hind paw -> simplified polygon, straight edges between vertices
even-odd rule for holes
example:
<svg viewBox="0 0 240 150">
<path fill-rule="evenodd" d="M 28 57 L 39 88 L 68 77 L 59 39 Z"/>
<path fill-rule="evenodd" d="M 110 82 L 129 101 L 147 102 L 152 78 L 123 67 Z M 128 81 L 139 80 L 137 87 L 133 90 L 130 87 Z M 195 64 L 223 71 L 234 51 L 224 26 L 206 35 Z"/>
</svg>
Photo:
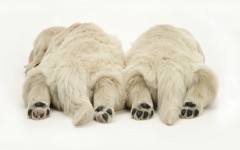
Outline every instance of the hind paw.
<svg viewBox="0 0 240 150">
<path fill-rule="evenodd" d="M 40 120 L 44 119 L 48 117 L 50 113 L 50 109 L 45 103 L 41 102 L 37 102 L 33 104 L 28 110 L 28 115 L 31 119 L 36 120 Z"/>
<path fill-rule="evenodd" d="M 154 110 L 153 112 L 153 107 L 149 104 L 145 103 L 141 103 L 135 107 L 132 108 L 131 112 L 132 118 L 134 118 L 136 120 L 145 120 L 149 119 L 153 116 Z"/>
<path fill-rule="evenodd" d="M 181 111 L 180 117 L 182 118 L 186 118 L 189 119 L 197 117 L 200 113 L 200 109 L 195 103 L 191 102 L 185 102 L 185 103 Z"/>
<path fill-rule="evenodd" d="M 109 123 L 112 119 L 112 115 L 113 117 L 114 112 L 112 108 L 109 108 L 105 106 L 99 106 L 95 109 L 94 116 L 94 120 L 101 123 Z"/>
</svg>

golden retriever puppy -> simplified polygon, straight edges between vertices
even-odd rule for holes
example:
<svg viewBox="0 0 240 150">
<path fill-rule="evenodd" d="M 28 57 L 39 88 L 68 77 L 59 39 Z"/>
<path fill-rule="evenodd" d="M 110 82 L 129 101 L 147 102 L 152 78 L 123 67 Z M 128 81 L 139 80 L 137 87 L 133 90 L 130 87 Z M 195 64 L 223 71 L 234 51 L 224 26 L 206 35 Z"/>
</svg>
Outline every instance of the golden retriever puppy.
<svg viewBox="0 0 240 150">
<path fill-rule="evenodd" d="M 166 124 L 170 125 L 176 122 L 179 117 L 184 118 L 193 118 L 198 116 L 202 113 L 203 109 L 211 103 L 215 99 L 217 91 L 217 82 L 214 74 L 204 63 L 204 55 L 198 43 L 188 31 L 168 25 L 158 25 L 151 28 L 140 36 L 132 46 L 126 58 L 126 67 L 125 71 L 127 98 L 127 106 L 132 107 L 131 112 L 132 118 L 139 120 L 143 120 L 151 118 L 154 112 L 154 106 L 157 106 L 157 111 L 162 121 Z"/>
<path fill-rule="evenodd" d="M 34 43 L 34 47 L 30 55 L 28 64 L 26 67 L 26 80 L 24 84 L 23 98 L 28 109 L 28 115 L 31 119 L 38 120 L 43 119 L 48 117 L 50 113 L 50 104 L 58 110 L 63 110 L 65 114 L 72 117 L 74 125 L 79 125 L 88 122 L 94 118 L 97 122 L 106 123 L 110 122 L 114 114 L 114 111 L 119 110 L 124 108 L 126 92 L 125 92 L 122 74 L 124 63 L 124 54 L 118 41 L 113 37 L 107 34 L 94 24 L 85 23 L 83 24 L 74 24 L 68 28 L 60 27 L 54 27 L 46 29 L 39 34 Z"/>
</svg>

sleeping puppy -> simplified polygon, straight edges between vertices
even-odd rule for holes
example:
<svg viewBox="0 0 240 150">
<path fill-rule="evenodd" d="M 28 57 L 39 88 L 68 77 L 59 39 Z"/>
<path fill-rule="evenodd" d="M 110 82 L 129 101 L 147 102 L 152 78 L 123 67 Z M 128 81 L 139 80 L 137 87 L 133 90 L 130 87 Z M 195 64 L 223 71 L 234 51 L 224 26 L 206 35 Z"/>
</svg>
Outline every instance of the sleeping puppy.
<svg viewBox="0 0 240 150">
<path fill-rule="evenodd" d="M 30 55 L 28 64 L 26 67 L 26 80 L 24 84 L 23 97 L 25 104 L 28 109 L 28 115 L 31 119 L 38 120 L 47 118 L 50 113 L 50 104 L 58 110 L 63 110 L 65 114 L 72 117 L 74 125 L 79 125 L 88 122 L 94 118 L 97 122 L 106 123 L 110 122 L 114 114 L 114 111 L 119 110 L 124 108 L 126 94 L 125 93 L 124 84 L 122 74 L 124 63 L 124 54 L 118 41 L 113 37 L 107 34 L 94 24 L 86 23 L 82 24 L 74 24 L 68 28 L 60 27 L 54 27 L 46 29 L 39 34 L 34 43 L 34 47 Z"/>
<path fill-rule="evenodd" d="M 202 113 L 204 108 L 206 107 L 215 99 L 217 91 L 217 82 L 214 74 L 204 63 L 204 55 L 198 43 L 188 31 L 168 25 L 158 25 L 151 28 L 140 36 L 135 43 L 134 43 L 127 56 L 125 74 L 126 80 L 127 102 L 127 106 L 132 107 L 131 112 L 132 118 L 139 120 L 143 120 L 151 118 L 154 112 L 154 106 L 158 107 L 157 111 L 162 121 L 166 124 L 170 125 L 176 122 L 179 117 L 184 118 L 193 118 L 198 116 Z"/>
</svg>

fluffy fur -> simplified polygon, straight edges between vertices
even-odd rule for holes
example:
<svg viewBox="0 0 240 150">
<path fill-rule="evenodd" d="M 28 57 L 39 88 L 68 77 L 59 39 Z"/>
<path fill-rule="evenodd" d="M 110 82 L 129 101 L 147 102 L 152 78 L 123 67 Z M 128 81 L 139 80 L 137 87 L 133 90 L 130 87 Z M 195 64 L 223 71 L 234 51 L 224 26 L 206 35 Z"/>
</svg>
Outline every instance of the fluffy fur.
<svg viewBox="0 0 240 150">
<path fill-rule="evenodd" d="M 63 112 L 72 117 L 74 125 L 80 125 L 90 121 L 95 117 L 96 121 L 105 123 L 110 121 L 115 110 L 123 109 L 125 102 L 125 93 L 122 73 L 124 65 L 124 55 L 119 42 L 113 37 L 103 32 L 100 28 L 93 24 L 87 23 L 83 24 L 74 24 L 68 28 L 60 27 L 54 27 L 46 29 L 39 34 L 34 43 L 34 47 L 30 55 L 28 64 L 26 67 L 26 80 L 24 84 L 23 98 L 28 109 L 29 109 L 28 114 L 32 119 L 44 119 L 50 114 L 50 104 L 52 104 L 56 109 L 65 111 Z"/>
<path fill-rule="evenodd" d="M 198 43 L 188 31 L 168 25 L 158 25 L 151 28 L 140 36 L 133 45 L 127 56 L 125 73 L 127 97 L 127 105 L 132 108 L 132 118 L 139 120 L 149 119 L 152 116 L 154 103 L 157 107 L 157 111 L 162 121 L 166 124 L 170 125 L 176 122 L 179 117 L 186 118 L 192 118 L 197 116 L 202 113 L 203 109 L 206 107 L 215 99 L 217 91 L 217 82 L 214 74 L 204 63 L 204 55 Z"/>
</svg>

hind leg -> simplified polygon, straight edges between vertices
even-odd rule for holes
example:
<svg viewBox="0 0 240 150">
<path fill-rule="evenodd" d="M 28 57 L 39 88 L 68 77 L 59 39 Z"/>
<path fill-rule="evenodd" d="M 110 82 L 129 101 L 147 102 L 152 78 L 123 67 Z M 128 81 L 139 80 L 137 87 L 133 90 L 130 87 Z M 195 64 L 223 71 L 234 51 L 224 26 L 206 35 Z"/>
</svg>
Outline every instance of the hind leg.
<svg viewBox="0 0 240 150">
<path fill-rule="evenodd" d="M 112 78 L 101 78 L 96 84 L 94 90 L 94 102 L 93 100 L 94 106 L 94 119 L 98 122 L 103 123 L 107 123 L 111 121 L 114 114 L 114 109 L 117 110 L 119 110 L 123 108 L 124 106 L 125 95 L 125 91 L 123 85 L 123 84 Z"/>
<path fill-rule="evenodd" d="M 150 92 L 142 76 L 138 76 L 138 75 L 130 78 L 127 82 L 128 87 L 127 88 L 127 93 L 128 97 L 127 101 L 127 105 L 132 108 L 131 111 L 131 115 L 133 119 L 138 120 L 144 120 L 148 119 L 152 117 L 154 112 L 153 108 L 153 104 Z"/>
<path fill-rule="evenodd" d="M 28 76 L 24 84 L 23 98 L 25 102 L 25 104 L 28 109 L 28 115 L 31 119 L 38 120 L 44 119 L 48 117 L 50 113 L 50 102 L 51 98 L 49 90 L 49 88 L 46 84 L 46 80 L 42 73 L 35 70 L 31 71 L 33 72 L 29 72 Z"/>
<path fill-rule="evenodd" d="M 200 68 L 195 74 L 192 85 L 191 85 L 186 94 L 183 107 L 181 111 L 180 116 L 182 118 L 192 118 L 196 117 L 201 114 L 204 108 L 206 107 L 215 99 L 217 91 L 217 83 L 216 78 L 212 71 L 207 68 Z"/>
</svg>

